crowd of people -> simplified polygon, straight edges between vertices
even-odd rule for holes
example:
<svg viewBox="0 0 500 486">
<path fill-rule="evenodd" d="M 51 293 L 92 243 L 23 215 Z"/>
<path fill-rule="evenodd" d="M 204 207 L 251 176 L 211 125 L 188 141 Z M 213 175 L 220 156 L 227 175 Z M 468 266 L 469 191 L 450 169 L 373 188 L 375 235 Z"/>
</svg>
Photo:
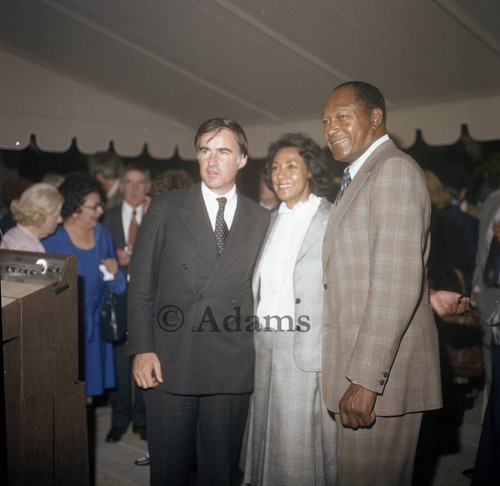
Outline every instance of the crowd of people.
<svg viewBox="0 0 500 486">
<path fill-rule="evenodd" d="M 480 220 L 466 213 L 434 173 L 422 170 L 413 159 L 397 148 L 387 133 L 385 102 L 380 90 L 364 82 L 348 82 L 336 87 L 327 99 L 322 114 L 324 139 L 335 160 L 347 165 L 337 192 L 322 148 L 305 133 L 287 133 L 270 144 L 259 187 L 260 205 L 237 191 L 236 178 L 249 159 L 245 131 L 235 121 L 217 117 L 202 123 L 195 136 L 201 180 L 197 184 L 185 170 L 166 170 L 153 179 L 142 164 L 125 165 L 115 154 L 99 153 L 89 158 L 89 170 L 28 184 L 10 203 L 9 221 L 0 248 L 78 256 L 80 378 L 84 381 L 90 411 L 96 398 L 107 394 L 112 412 L 107 442 L 119 442 L 129 426 L 148 443 L 149 454 L 138 463 L 150 466 L 151 485 L 189 484 L 194 463 L 200 484 L 229 485 L 238 464 L 250 485 L 411 485 L 423 413 L 442 407 L 441 366 L 436 318 L 469 312 L 472 295 L 484 328 L 487 410 L 473 478 L 474 484 L 497 484 L 500 477 L 497 460 L 500 342 L 495 325 L 500 321 L 499 260 L 490 255 L 500 242 L 500 191 L 493 192 L 484 204 Z M 114 343 L 105 340 L 100 331 L 101 310 L 110 293 L 114 295 L 121 333 Z"/>
</svg>

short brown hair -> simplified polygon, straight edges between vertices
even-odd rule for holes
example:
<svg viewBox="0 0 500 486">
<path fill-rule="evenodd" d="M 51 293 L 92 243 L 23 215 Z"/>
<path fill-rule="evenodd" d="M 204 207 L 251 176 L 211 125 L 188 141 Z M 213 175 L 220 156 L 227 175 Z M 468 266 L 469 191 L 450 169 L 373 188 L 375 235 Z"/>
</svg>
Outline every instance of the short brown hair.
<svg viewBox="0 0 500 486">
<path fill-rule="evenodd" d="M 198 153 L 201 136 L 205 134 L 211 134 L 215 137 L 221 130 L 227 129 L 233 133 L 237 141 L 240 155 L 248 156 L 248 144 L 246 135 L 241 126 L 236 122 L 230 119 L 220 118 L 214 118 L 206 121 L 199 127 L 195 136 L 194 142 L 196 150 Z"/>
</svg>

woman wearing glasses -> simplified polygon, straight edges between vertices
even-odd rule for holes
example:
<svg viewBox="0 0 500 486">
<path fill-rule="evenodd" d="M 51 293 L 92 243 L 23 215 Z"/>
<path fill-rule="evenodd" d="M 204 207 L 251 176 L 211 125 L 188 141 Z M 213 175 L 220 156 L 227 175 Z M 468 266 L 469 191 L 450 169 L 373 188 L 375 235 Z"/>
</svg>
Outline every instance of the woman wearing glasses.
<svg viewBox="0 0 500 486">
<path fill-rule="evenodd" d="M 69 174 L 59 189 L 65 200 L 61 212 L 64 222 L 54 234 L 42 242 L 48 252 L 77 256 L 77 267 L 79 291 L 79 333 L 80 379 L 85 380 L 87 401 L 90 406 L 93 396 L 103 395 L 104 390 L 115 386 L 112 343 L 102 341 L 99 327 L 100 312 L 107 296 L 108 290 L 120 296 L 125 290 L 126 284 L 124 275 L 119 269 L 111 234 L 98 222 L 103 213 L 103 190 L 95 179 L 84 173 Z"/>
</svg>

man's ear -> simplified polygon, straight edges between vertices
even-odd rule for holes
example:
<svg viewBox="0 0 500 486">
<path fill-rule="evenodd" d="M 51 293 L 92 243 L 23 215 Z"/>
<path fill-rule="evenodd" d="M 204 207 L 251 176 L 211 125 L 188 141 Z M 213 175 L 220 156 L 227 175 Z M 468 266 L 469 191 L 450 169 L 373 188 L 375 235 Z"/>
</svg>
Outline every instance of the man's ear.
<svg viewBox="0 0 500 486">
<path fill-rule="evenodd" d="M 370 113 L 370 117 L 371 125 L 374 130 L 378 130 L 381 125 L 383 121 L 383 114 L 382 109 L 376 107 L 375 106 Z"/>
<path fill-rule="evenodd" d="M 248 159 L 248 156 L 246 155 L 240 155 L 238 167 L 238 171 L 239 170 L 244 167 L 247 163 Z"/>
</svg>

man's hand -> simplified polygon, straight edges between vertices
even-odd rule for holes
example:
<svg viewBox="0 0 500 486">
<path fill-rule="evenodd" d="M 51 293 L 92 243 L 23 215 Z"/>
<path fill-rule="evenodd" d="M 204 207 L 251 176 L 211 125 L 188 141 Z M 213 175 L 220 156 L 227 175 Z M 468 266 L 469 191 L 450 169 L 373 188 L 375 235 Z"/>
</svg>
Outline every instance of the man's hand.
<svg viewBox="0 0 500 486">
<path fill-rule="evenodd" d="M 130 254 L 124 250 L 120 249 L 116 249 L 116 251 L 119 263 L 122 266 L 126 266 L 130 264 Z"/>
<path fill-rule="evenodd" d="M 441 318 L 464 313 L 470 309 L 470 298 L 466 297 L 461 297 L 459 293 L 441 290 L 437 291 L 430 291 L 430 300 L 431 306 L 434 311 Z"/>
<path fill-rule="evenodd" d="M 153 388 L 159 385 L 163 381 L 160 363 L 156 353 L 151 352 L 149 353 L 142 353 L 135 355 L 133 363 L 132 372 L 134 378 L 138 386 L 144 389 Z"/>
<path fill-rule="evenodd" d="M 346 427 L 356 429 L 360 427 L 369 427 L 375 422 L 376 416 L 374 411 L 374 407 L 376 399 L 376 393 L 361 386 L 356 384 L 351 384 L 340 401 L 339 406 L 341 422 Z"/>
</svg>

